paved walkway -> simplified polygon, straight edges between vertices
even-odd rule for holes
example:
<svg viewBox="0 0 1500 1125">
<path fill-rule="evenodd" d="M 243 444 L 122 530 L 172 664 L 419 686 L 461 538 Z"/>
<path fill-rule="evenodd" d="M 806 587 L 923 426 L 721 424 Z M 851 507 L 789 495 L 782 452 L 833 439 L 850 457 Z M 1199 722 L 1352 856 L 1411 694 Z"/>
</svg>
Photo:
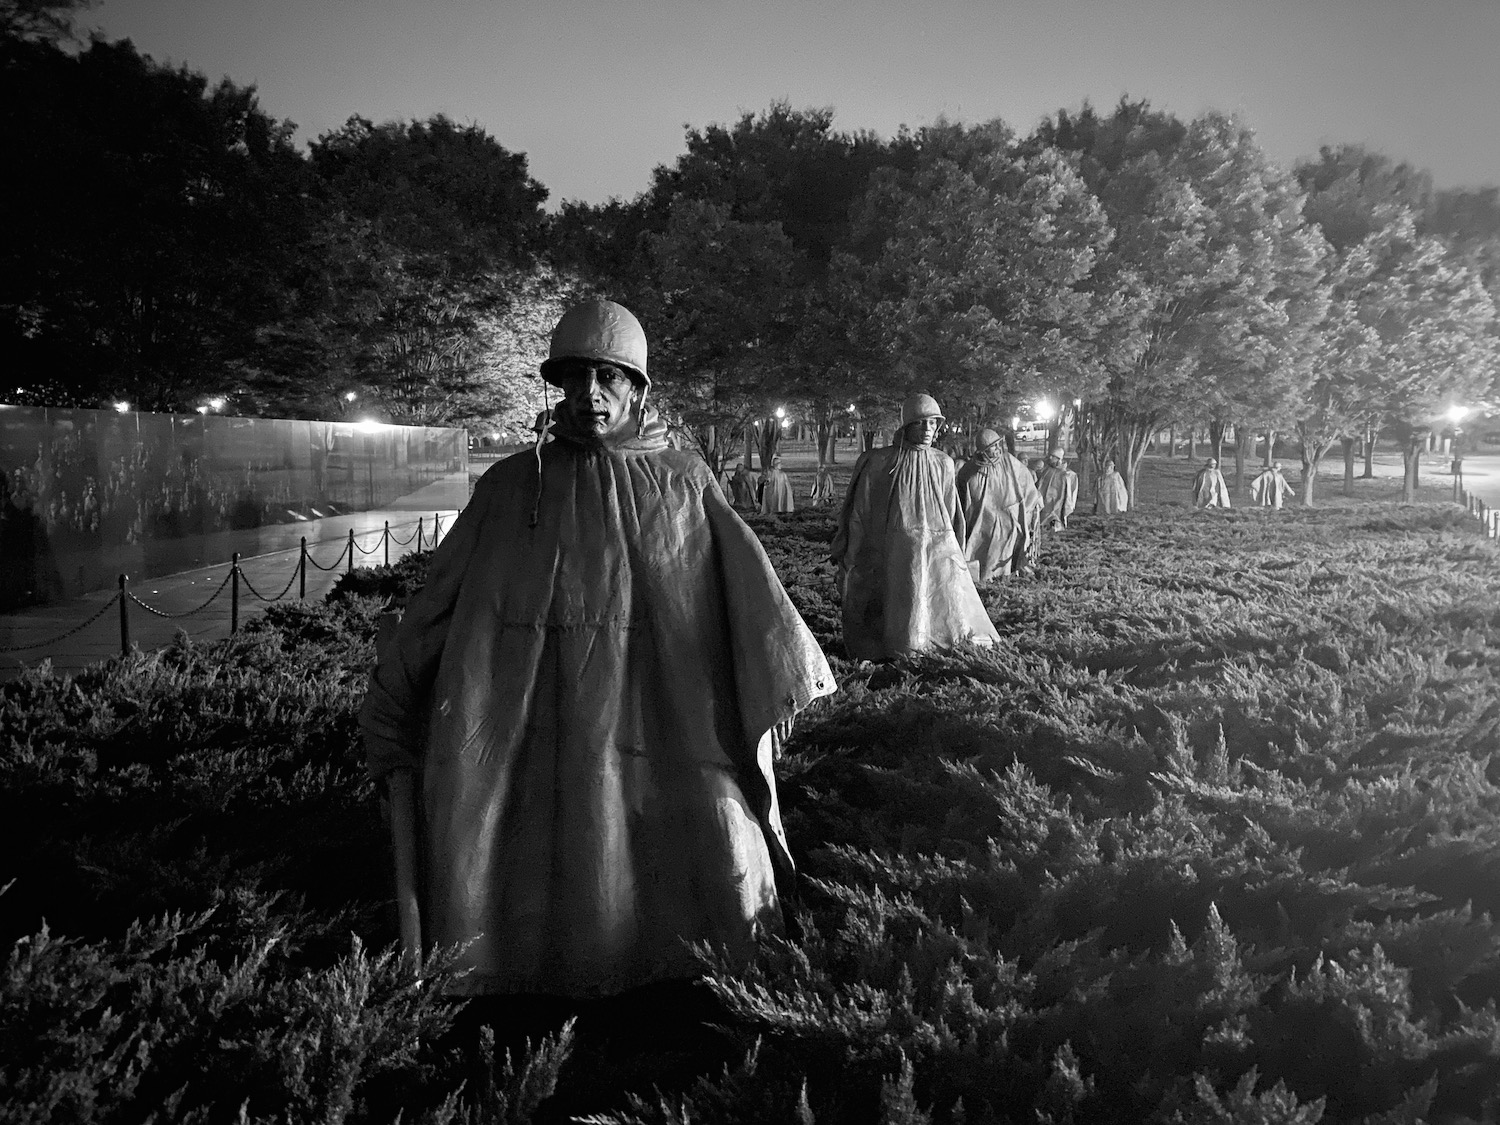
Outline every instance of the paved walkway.
<svg viewBox="0 0 1500 1125">
<path fill-rule="evenodd" d="M 467 494 L 467 479 L 435 483 L 380 510 L 224 533 L 183 543 L 183 559 L 222 556 L 221 562 L 126 584 L 131 595 L 164 614 L 189 616 L 159 617 L 132 601 L 127 609 L 130 642 L 146 651 L 167 645 L 180 629 L 199 642 L 228 637 L 232 615 L 231 554 L 240 553 L 239 620 L 242 624 L 265 607 L 266 601 L 298 598 L 301 538 L 307 539 L 306 599 L 321 599 L 348 568 L 348 535 L 353 530 L 356 547 L 354 566 L 371 566 L 386 562 L 385 526 L 390 525 L 389 559 L 393 561 L 416 549 L 419 520 L 424 543 L 431 548 L 435 519 L 443 534 L 457 512 L 453 501 Z M 60 603 L 0 615 L 0 681 L 14 679 L 24 668 L 49 659 L 56 670 L 74 671 L 120 653 L 122 633 L 117 589 L 97 592 Z"/>
</svg>

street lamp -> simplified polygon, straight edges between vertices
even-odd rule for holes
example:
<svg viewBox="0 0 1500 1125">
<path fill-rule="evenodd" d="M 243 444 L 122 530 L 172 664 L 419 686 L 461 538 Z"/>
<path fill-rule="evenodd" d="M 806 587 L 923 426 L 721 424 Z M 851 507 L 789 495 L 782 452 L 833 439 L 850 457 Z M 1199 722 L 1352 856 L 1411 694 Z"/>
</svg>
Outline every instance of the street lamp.
<svg viewBox="0 0 1500 1125">
<path fill-rule="evenodd" d="M 1037 418 L 1041 421 L 1046 422 L 1050 421 L 1053 416 L 1054 410 L 1051 403 L 1044 399 L 1038 401 L 1035 405 L 1035 411 Z"/>
<path fill-rule="evenodd" d="M 225 398 L 221 396 L 216 396 L 208 400 L 207 404 L 210 409 L 216 412 L 222 410 L 225 404 Z"/>
<path fill-rule="evenodd" d="M 130 411 L 130 402 L 121 400 L 112 403 L 112 407 L 116 412 L 123 413 Z"/>
<path fill-rule="evenodd" d="M 349 403 L 353 403 L 358 397 L 357 392 L 352 390 L 347 392 L 343 396 L 344 400 Z"/>
</svg>

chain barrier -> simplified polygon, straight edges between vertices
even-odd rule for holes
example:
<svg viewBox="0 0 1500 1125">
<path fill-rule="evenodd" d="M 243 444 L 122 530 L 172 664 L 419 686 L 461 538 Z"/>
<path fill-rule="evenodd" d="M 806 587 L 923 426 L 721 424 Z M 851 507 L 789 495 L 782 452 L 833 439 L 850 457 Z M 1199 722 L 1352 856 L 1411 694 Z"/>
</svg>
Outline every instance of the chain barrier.
<svg viewBox="0 0 1500 1125">
<path fill-rule="evenodd" d="M 1500 511 L 1466 490 L 1461 473 L 1455 476 L 1453 489 L 1454 493 L 1453 500 L 1464 506 L 1467 513 L 1478 521 L 1480 534 L 1487 538 L 1500 538 Z"/>
<path fill-rule="evenodd" d="M 120 594 L 116 593 L 93 614 L 82 622 L 59 635 L 45 640 L 19 645 L 0 647 L 0 653 L 14 653 L 51 645 L 64 640 L 80 632 L 99 619 L 120 600 Z"/>
<path fill-rule="evenodd" d="M 263 595 L 253 586 L 243 568 L 239 568 L 239 579 L 253 595 L 262 602 L 271 603 L 277 602 L 286 596 L 292 585 L 298 578 L 300 570 L 300 559 L 299 564 L 294 566 L 292 573 L 288 579 L 281 592 L 274 596 L 269 598 Z"/>
<path fill-rule="evenodd" d="M 232 566 L 230 571 L 214 592 L 208 599 L 194 609 L 180 613 L 171 613 L 157 609 L 143 601 L 129 590 L 126 595 L 130 601 L 156 616 L 167 619 L 180 619 L 192 616 L 203 611 L 221 594 L 235 573 Z"/>
<path fill-rule="evenodd" d="M 312 566 L 321 571 L 330 572 L 336 569 L 342 562 L 349 549 L 349 545 L 347 541 L 332 564 L 328 566 L 324 566 L 313 559 L 310 553 L 305 556 L 307 560 Z"/>
<path fill-rule="evenodd" d="M 239 564 L 237 554 L 223 580 L 208 598 L 193 609 L 178 613 L 164 611 L 145 602 L 126 586 L 124 576 L 121 577 L 121 589 L 86 619 L 58 635 L 42 640 L 19 645 L 0 646 L 0 654 L 16 653 L 54 645 L 71 637 L 98 621 L 112 606 L 121 605 L 122 637 L 127 636 L 126 607 L 131 603 L 159 618 L 177 620 L 191 617 L 207 609 L 237 576 L 254 597 L 265 603 L 274 603 L 285 597 L 299 577 L 305 575 L 304 563 L 309 563 L 318 570 L 328 572 L 336 570 L 344 561 L 347 554 L 352 567 L 354 548 L 367 557 L 392 542 L 403 547 L 416 542 L 418 551 L 423 550 L 426 538 L 421 520 L 415 529 L 405 540 L 393 535 L 387 525 L 374 546 L 367 550 L 356 543 L 352 530 L 339 554 L 330 565 L 324 566 L 311 557 L 304 538 L 296 565 L 281 591 L 273 597 L 267 597 L 254 587 Z M 435 544 L 440 524 L 435 516 L 433 540 Z"/>
</svg>

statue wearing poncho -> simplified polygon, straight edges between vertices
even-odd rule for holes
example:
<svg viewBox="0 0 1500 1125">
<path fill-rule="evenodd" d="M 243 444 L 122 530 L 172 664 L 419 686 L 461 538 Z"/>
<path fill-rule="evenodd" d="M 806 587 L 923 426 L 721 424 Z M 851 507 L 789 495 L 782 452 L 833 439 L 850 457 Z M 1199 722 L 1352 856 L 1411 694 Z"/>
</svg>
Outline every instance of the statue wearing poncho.
<svg viewBox="0 0 1500 1125">
<path fill-rule="evenodd" d="M 600 436 L 599 416 L 579 409 L 571 392 L 556 414 L 555 442 L 494 465 L 432 559 L 426 586 L 411 599 L 394 642 L 382 652 L 361 717 L 371 772 L 377 778 L 413 770 L 420 776 L 418 869 L 424 944 L 466 943 L 460 992 L 597 996 L 699 971 L 685 942 L 708 941 L 747 957 L 758 934 L 782 929 L 780 906 L 793 877 L 771 770 L 773 730 L 836 685 L 820 650 L 785 593 L 756 538 L 729 506 L 701 458 L 668 448 L 663 422 L 631 395 L 626 424 Z M 644 392 L 644 336 L 637 385 Z"/>
<path fill-rule="evenodd" d="M 1048 456 L 1046 466 L 1039 475 L 1037 485 L 1042 501 L 1041 524 L 1052 529 L 1065 528 L 1076 506 L 1078 489 L 1078 475 L 1065 466 L 1060 455 L 1053 453 Z"/>
<path fill-rule="evenodd" d="M 976 591 L 964 552 L 965 524 L 957 493 L 952 459 L 930 445 L 941 416 L 931 396 L 914 394 L 903 407 L 903 429 L 896 445 L 865 451 L 856 463 L 829 555 L 839 570 L 844 642 L 850 658 L 873 660 L 962 642 L 991 643 L 999 639 Z"/>
<path fill-rule="evenodd" d="M 965 520 L 966 534 L 965 552 L 974 581 L 979 584 L 1011 574 L 1018 560 L 1025 561 L 1027 546 L 1037 529 L 1041 500 L 1032 475 L 1021 460 L 1009 453 L 997 432 L 987 429 L 980 432 L 977 451 L 957 473 L 956 485 Z"/>
<path fill-rule="evenodd" d="M 1113 460 L 1106 460 L 1096 487 L 1097 511 L 1103 515 L 1113 515 L 1126 512 L 1129 507 L 1129 496 L 1123 479 L 1117 470 Z"/>
<path fill-rule="evenodd" d="M 1193 500 L 1195 508 L 1230 507 L 1231 503 L 1227 484 L 1215 458 L 1209 458 L 1195 476 L 1193 484 Z"/>
<path fill-rule="evenodd" d="M 781 466 L 781 459 L 779 455 L 773 457 L 770 468 L 764 475 L 760 497 L 760 511 L 762 515 L 774 516 L 780 514 L 792 513 L 795 509 L 794 497 L 789 477 Z"/>
</svg>

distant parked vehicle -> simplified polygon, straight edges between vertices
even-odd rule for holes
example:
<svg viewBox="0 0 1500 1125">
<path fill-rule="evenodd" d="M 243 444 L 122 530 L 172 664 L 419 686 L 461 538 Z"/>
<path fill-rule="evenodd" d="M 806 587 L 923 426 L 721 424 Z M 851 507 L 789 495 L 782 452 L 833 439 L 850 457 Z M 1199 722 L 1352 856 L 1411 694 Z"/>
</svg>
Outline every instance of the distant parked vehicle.
<svg viewBox="0 0 1500 1125">
<path fill-rule="evenodd" d="M 1048 435 L 1048 426 L 1042 422 L 1024 423 L 1016 431 L 1016 440 L 1021 441 L 1045 441 Z"/>
</svg>

